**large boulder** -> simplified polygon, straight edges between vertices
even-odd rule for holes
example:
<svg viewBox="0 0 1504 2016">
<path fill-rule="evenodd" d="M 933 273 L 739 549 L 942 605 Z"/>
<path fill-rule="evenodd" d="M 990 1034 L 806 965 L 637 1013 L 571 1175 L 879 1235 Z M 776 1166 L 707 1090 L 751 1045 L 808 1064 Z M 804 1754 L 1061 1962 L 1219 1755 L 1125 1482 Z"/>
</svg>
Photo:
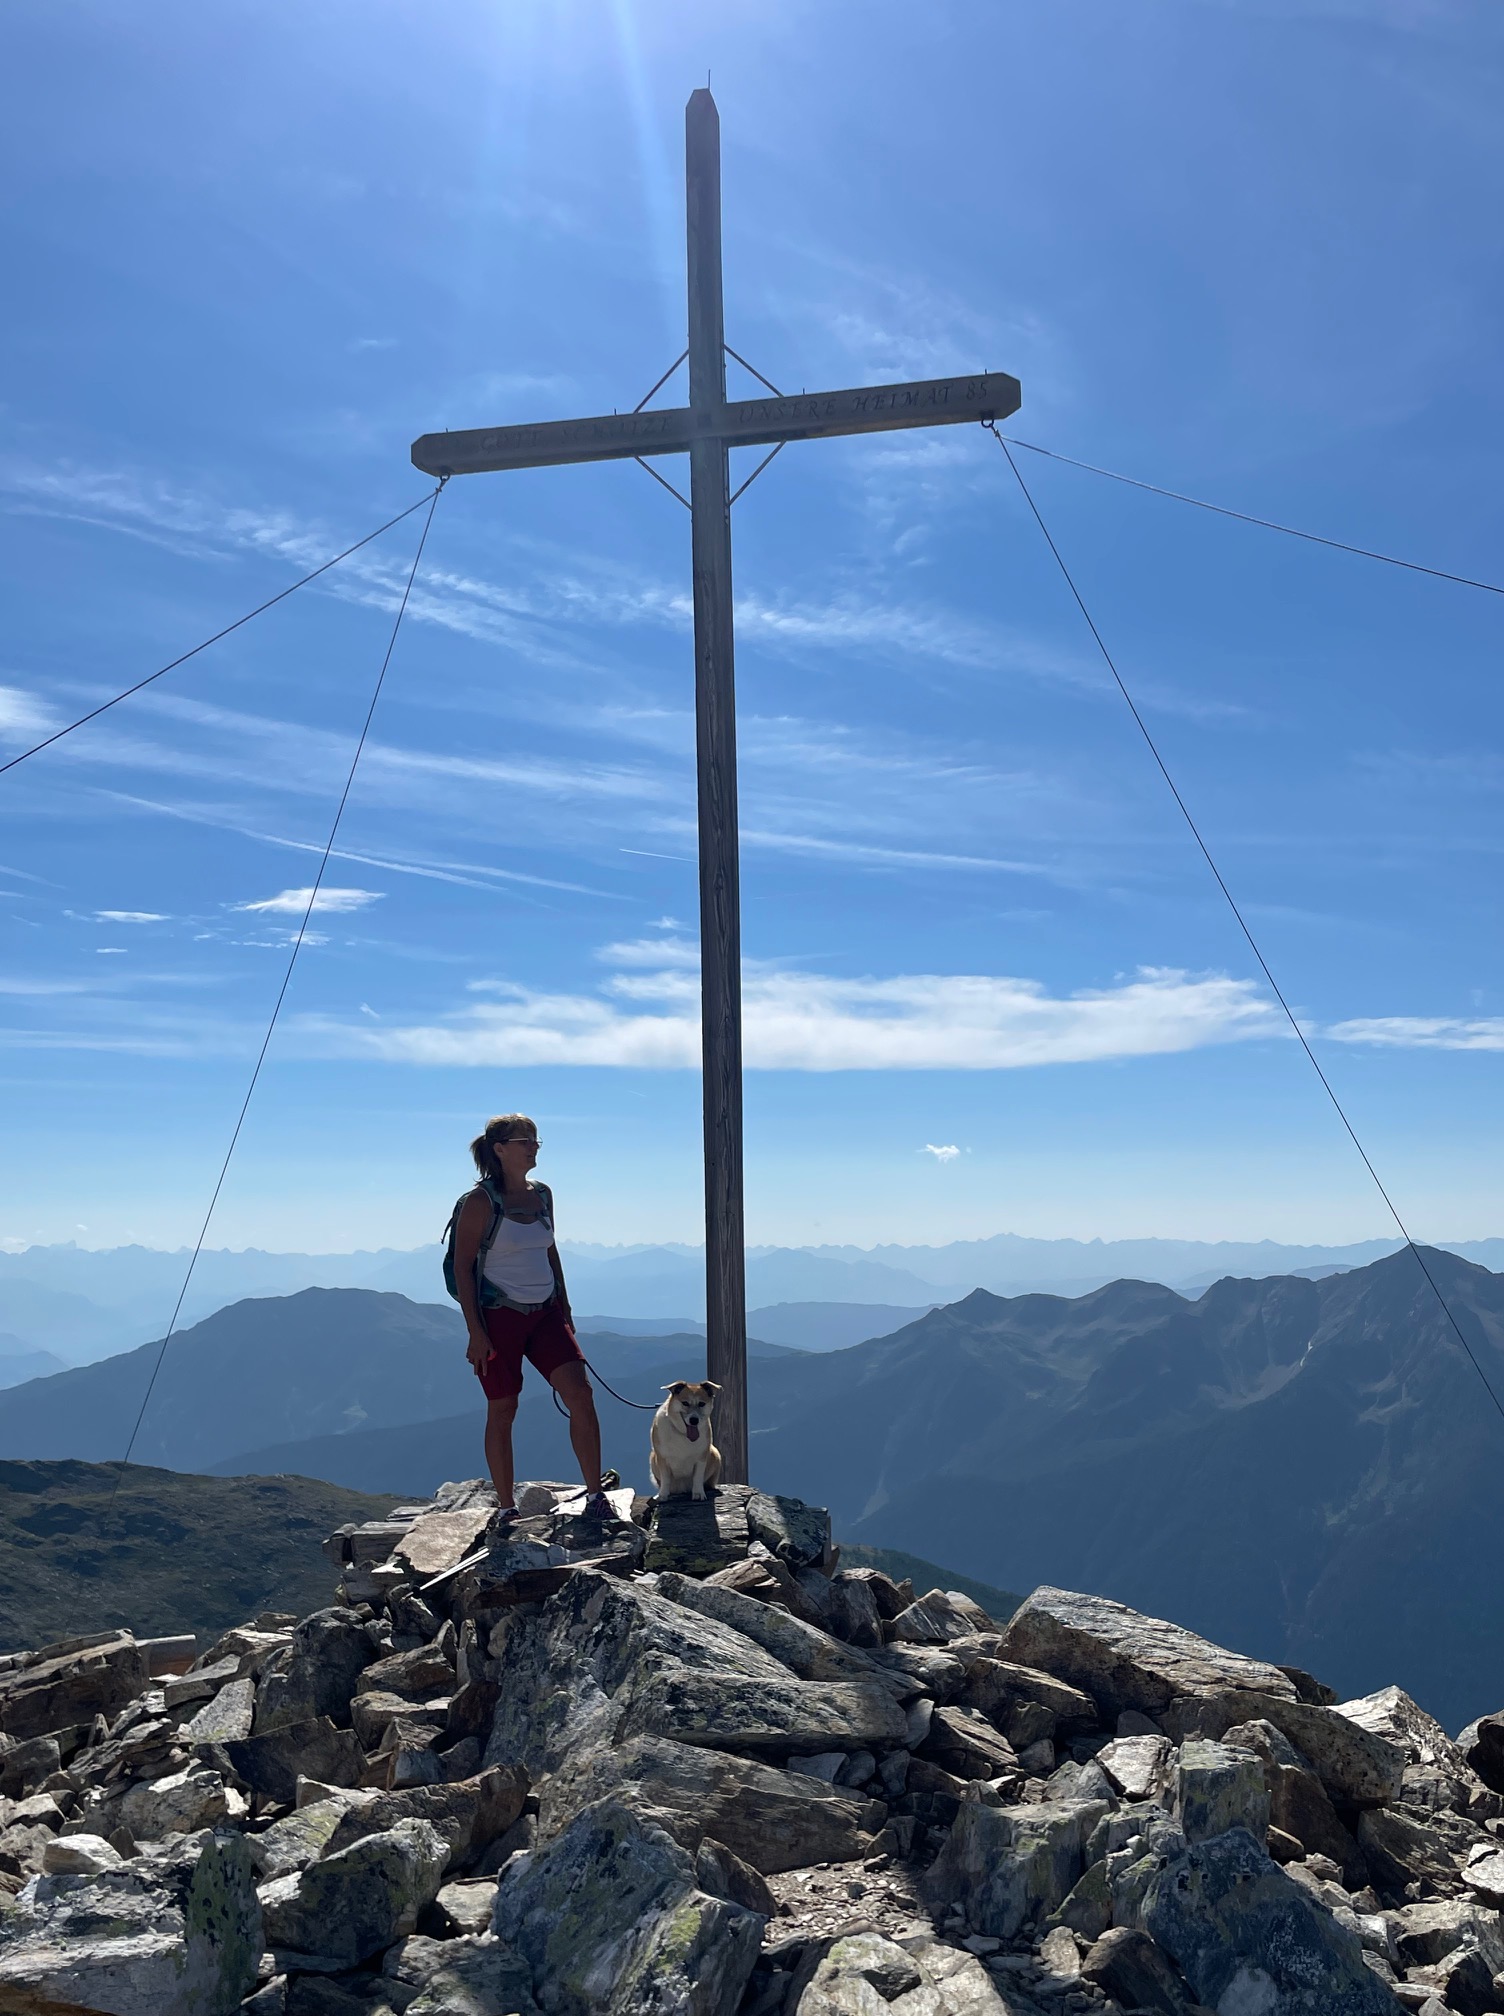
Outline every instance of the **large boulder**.
<svg viewBox="0 0 1504 2016">
<path fill-rule="evenodd" d="M 1095 1702 L 1084 1690 L 1030 1667 L 984 1654 L 969 1663 L 957 1695 L 957 1704 L 979 1709 L 1003 1732 L 1016 1750 L 1040 1741 L 1094 1730 L 1100 1719 Z"/>
<path fill-rule="evenodd" d="M 1438 1816 L 1421 1817 L 1397 1808 L 1366 1811 L 1359 1816 L 1357 1838 L 1371 1876 L 1379 1890 L 1398 1903 L 1404 1901 L 1412 1884 L 1419 1884 L 1425 1893 L 1451 1896 L 1463 1889 L 1461 1876 L 1444 1836 L 1431 1824 Z"/>
<path fill-rule="evenodd" d="M 102 2012 L 104 2016 L 228 2016 L 254 1986 L 263 1945 L 262 1924 L 248 1848 L 240 1837 L 204 1834 L 100 1872 L 40 1876 L 0 1918 L 0 2009 L 39 2016 Z"/>
<path fill-rule="evenodd" d="M 1303 1754 L 1271 1723 L 1261 1719 L 1228 1728 L 1223 1739 L 1225 1745 L 1250 1751 L 1262 1761 L 1269 1798 L 1269 1824 L 1291 1837 L 1309 1854 L 1322 1853 L 1341 1866 L 1348 1889 L 1362 1888 L 1369 1876 L 1356 1840 L 1339 1817 L 1319 1777 Z"/>
<path fill-rule="evenodd" d="M 1160 1858 L 1138 1905 L 1139 1924 L 1176 1963 L 1200 2004 L 1234 2016 L 1399 2016 L 1393 1993 L 1365 1963 L 1360 1940 L 1271 1860 L 1249 1832 L 1237 1829 Z"/>
<path fill-rule="evenodd" d="M 491 1635 L 489 1651 L 506 1673 L 485 1754 L 486 1763 L 523 1763 L 535 1776 L 557 1768 L 573 1753 L 643 1734 L 662 1734 L 690 1744 L 773 1756 L 859 1748 L 887 1749 L 903 1739 L 905 1720 L 888 1686 L 877 1681 L 805 1682 L 739 1630 L 676 1604 L 649 1589 L 582 1568 L 538 1610 L 508 1611 Z"/>
<path fill-rule="evenodd" d="M 972 1932 L 1011 1941 L 1026 1927 L 1034 1927 L 1063 1903 L 1083 1873 L 1085 1844 L 1107 1809 L 1106 1802 L 1056 1803 L 1000 1807 L 966 1799 L 960 1806 L 955 1822 L 926 1879 L 926 1894 L 936 1905 L 959 1908 Z"/>
<path fill-rule="evenodd" d="M 1486 1786 L 1495 1792 L 1504 1794 L 1504 1713 L 1495 1713 L 1478 1718 L 1461 1731 L 1456 1741 L 1458 1752 Z"/>
<path fill-rule="evenodd" d="M 1115 1927 L 1106 1931 L 1096 1940 L 1081 1967 L 1082 1976 L 1124 2008 L 1142 2012 L 1144 2016 L 1187 2016 L 1191 1999 L 1183 1977 L 1168 1956 L 1146 1933 L 1130 1927 Z"/>
<path fill-rule="evenodd" d="M 641 1737 L 609 1751 L 588 1753 L 559 1769 L 540 1792 L 540 1826 L 545 1839 L 560 1832 L 578 1810 L 609 1792 L 647 1811 L 691 1853 L 706 1836 L 720 1842 L 765 1876 L 812 1864 L 853 1861 L 870 1854 L 885 1817 L 884 1805 L 813 1777 L 658 1737 Z"/>
<path fill-rule="evenodd" d="M 265 1882 L 259 1891 L 267 1943 L 294 1961 L 301 1955 L 352 1967 L 414 1931 L 419 1914 L 436 1897 L 449 1857 L 448 1845 L 436 1829 L 423 1820 L 403 1820 L 385 1832 L 371 1835 L 299 1872 Z"/>
<path fill-rule="evenodd" d="M 254 1726 L 256 1733 L 322 1717 L 329 1717 L 337 1727 L 349 1727 L 351 1699 L 361 1674 L 381 1656 L 382 1646 L 373 1629 L 353 1610 L 333 1606 L 304 1618 L 294 1629 L 289 1646 L 275 1658 L 260 1680 Z"/>
<path fill-rule="evenodd" d="M 751 1489 L 745 1504 L 750 1535 L 765 1546 L 780 1562 L 793 1569 L 804 1566 L 829 1569 L 833 1560 L 829 1512 L 794 1498 Z"/>
<path fill-rule="evenodd" d="M 672 1571 L 658 1576 L 658 1593 L 672 1602 L 727 1625 L 753 1640 L 800 1679 L 819 1681 L 877 1681 L 895 1693 L 902 1691 L 902 1681 L 867 1658 L 862 1651 L 833 1639 L 825 1631 L 723 1583 L 700 1581 Z"/>
<path fill-rule="evenodd" d="M 537 2016 L 537 2005 L 531 1993 L 529 1969 L 519 1955 L 491 1934 L 449 1939 L 439 1944 L 431 1971 L 425 1969 L 416 1999 L 406 2005 L 405 2016 L 499 2016 Z"/>
<path fill-rule="evenodd" d="M 224 1754 L 240 1779 L 254 1791 L 279 1804 L 292 1805 L 296 1799 L 297 1780 L 301 1776 L 338 1786 L 353 1786 L 359 1783 L 365 1760 L 360 1740 L 351 1729 L 337 1729 L 328 1717 L 291 1724 L 221 1746 Z"/>
<path fill-rule="evenodd" d="M 1178 1742 L 1192 1735 L 1220 1741 L 1230 1728 L 1252 1720 L 1264 1720 L 1274 1725 L 1314 1768 L 1334 1802 L 1360 1809 L 1390 1805 L 1401 1796 L 1407 1753 L 1395 1743 L 1332 1708 L 1285 1698 L 1228 1689 L 1178 1700 L 1161 1714 L 1165 1733 Z"/>
<path fill-rule="evenodd" d="M 1090 1694 L 1108 1727 L 1130 1709 L 1158 1718 L 1171 1702 L 1183 1696 L 1235 1690 L 1294 1701 L 1296 1686 L 1277 1667 L 1220 1647 L 1173 1623 L 1146 1615 L 1105 1598 L 1045 1586 L 1035 1590 L 1010 1621 L 1000 1640 L 999 1657 L 1053 1674 Z"/>
<path fill-rule="evenodd" d="M 1180 1750 L 1175 1780 L 1174 1815 L 1188 1843 L 1200 1842 L 1239 1826 L 1263 1842 L 1269 1822 L 1270 1800 L 1260 1759 L 1250 1752 L 1199 1739 L 1188 1740 Z"/>
<path fill-rule="evenodd" d="M 811 1954 L 815 1966 L 800 1969 L 786 2007 L 787 2016 L 885 2016 L 890 2009 L 897 2016 L 1007 2016 L 1011 2006 L 997 1991 L 979 1960 L 966 1952 L 925 1937 L 909 1937 L 903 1946 L 873 1930 L 847 1932 Z"/>
<path fill-rule="evenodd" d="M 0 1731 L 19 1740 L 91 1722 L 96 1713 L 111 1718 L 146 1687 L 150 1678 L 148 1655 L 129 1633 L 107 1633 L 94 1642 L 67 1641 L 23 1657 L 17 1665 L 0 1677 Z"/>
<path fill-rule="evenodd" d="M 498 1886 L 493 1929 L 530 1965 L 535 1995 L 552 2016 L 720 2016 L 736 2008 L 758 1954 L 764 1918 L 698 1889 L 692 1858 L 663 1830 L 615 1799 L 584 1808 L 554 1840 L 509 1868 Z"/>
</svg>

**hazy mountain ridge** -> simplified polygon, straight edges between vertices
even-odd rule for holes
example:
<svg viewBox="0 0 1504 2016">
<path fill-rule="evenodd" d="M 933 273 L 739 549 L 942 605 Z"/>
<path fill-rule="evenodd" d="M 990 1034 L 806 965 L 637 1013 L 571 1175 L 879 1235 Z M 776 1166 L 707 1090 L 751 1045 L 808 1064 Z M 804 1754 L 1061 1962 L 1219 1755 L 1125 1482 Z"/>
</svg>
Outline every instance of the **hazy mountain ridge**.
<svg viewBox="0 0 1504 2016">
<path fill-rule="evenodd" d="M 817 1302 L 921 1308 L 979 1287 L 1001 1294 L 1047 1293 L 1077 1296 L 1120 1278 L 1142 1278 L 1193 1293 L 1230 1274 L 1258 1278 L 1324 1267 L 1366 1265 L 1394 1248 L 1394 1241 L 1372 1240 L 1345 1246 L 1290 1246 L 1267 1240 L 1248 1242 L 1043 1240 L 1006 1233 L 939 1246 L 748 1247 L 748 1307 Z M 159 1337 L 180 1288 L 188 1255 L 137 1246 L 95 1250 L 64 1244 L 0 1253 L 0 1329 L 76 1363 L 89 1362 Z M 247 1296 L 289 1295 L 310 1287 L 358 1288 L 403 1294 L 422 1304 L 443 1301 L 436 1241 L 416 1248 L 315 1254 L 210 1249 L 201 1256 L 182 1313 L 184 1326 Z M 705 1305 L 701 1249 L 679 1245 L 609 1247 L 563 1242 L 574 1305 L 584 1319 L 603 1314 L 658 1323 L 673 1312 L 701 1321 Z M 1485 1266 L 1504 1270 L 1504 1239 L 1456 1242 L 1449 1250 Z"/>
</svg>

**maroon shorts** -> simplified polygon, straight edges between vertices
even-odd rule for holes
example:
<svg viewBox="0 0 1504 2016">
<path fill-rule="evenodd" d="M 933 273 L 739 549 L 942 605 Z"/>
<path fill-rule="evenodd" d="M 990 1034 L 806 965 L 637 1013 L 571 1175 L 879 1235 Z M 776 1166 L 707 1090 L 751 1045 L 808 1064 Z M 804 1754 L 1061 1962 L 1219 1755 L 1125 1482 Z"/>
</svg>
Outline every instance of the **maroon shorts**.
<svg viewBox="0 0 1504 2016">
<path fill-rule="evenodd" d="M 477 1375 L 488 1398 L 513 1398 L 521 1392 L 523 1380 L 522 1366 L 524 1355 L 548 1380 L 563 1365 L 583 1362 L 583 1354 L 555 1296 L 535 1311 L 525 1312 L 501 1306 L 483 1309 L 482 1316 L 493 1349 L 484 1371 Z"/>
</svg>

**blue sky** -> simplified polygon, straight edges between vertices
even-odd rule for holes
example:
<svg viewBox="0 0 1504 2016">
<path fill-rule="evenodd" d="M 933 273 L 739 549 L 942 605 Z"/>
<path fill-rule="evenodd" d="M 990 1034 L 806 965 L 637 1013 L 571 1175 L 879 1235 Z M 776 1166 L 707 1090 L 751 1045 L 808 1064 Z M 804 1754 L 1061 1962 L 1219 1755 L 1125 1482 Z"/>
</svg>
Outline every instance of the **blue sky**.
<svg viewBox="0 0 1504 2016">
<path fill-rule="evenodd" d="M 11 6 L 6 10 L 3 384 L 1 732 L 12 749 L 164 661 L 423 493 L 407 445 L 422 430 L 630 407 L 682 346 L 682 105 L 709 70 L 723 119 L 728 339 L 785 390 L 1001 367 L 1024 382 L 1012 433 L 1088 460 L 1462 572 L 1500 578 L 1502 18 L 1476 6 L 1276 4 L 588 4 Z M 792 446 L 736 508 L 750 1238 L 802 1244 L 1021 1233 L 1349 1239 L 1389 1226 L 1116 696 L 994 444 L 972 429 Z M 700 1209 L 688 519 L 639 469 L 624 464 L 456 480 L 443 499 L 328 880 L 211 1238 L 295 1248 L 414 1243 L 438 1233 L 476 1120 L 514 1106 L 537 1115 L 567 1234 L 598 1240 L 695 1239 Z M 1234 525 L 1023 454 L 1023 471 L 1272 965 L 1414 1230 L 1457 1239 L 1502 1231 L 1501 601 Z M 0 784 L 0 1071 L 5 1083 L 0 1238 L 177 1244 L 195 1235 L 365 709 L 420 519 Z"/>
</svg>

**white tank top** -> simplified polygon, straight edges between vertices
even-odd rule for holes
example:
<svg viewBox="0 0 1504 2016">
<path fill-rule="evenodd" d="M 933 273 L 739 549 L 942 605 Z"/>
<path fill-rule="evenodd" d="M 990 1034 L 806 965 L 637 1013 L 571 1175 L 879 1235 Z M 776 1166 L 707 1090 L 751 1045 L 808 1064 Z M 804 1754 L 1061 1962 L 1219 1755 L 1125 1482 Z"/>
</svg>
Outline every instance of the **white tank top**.
<svg viewBox="0 0 1504 2016">
<path fill-rule="evenodd" d="M 508 1215 L 503 1217 L 487 1254 L 482 1277 L 514 1302 L 534 1304 L 545 1302 L 555 1291 L 555 1278 L 547 1255 L 554 1238 L 553 1230 L 542 1215 L 532 1222 L 522 1222 Z"/>
</svg>

